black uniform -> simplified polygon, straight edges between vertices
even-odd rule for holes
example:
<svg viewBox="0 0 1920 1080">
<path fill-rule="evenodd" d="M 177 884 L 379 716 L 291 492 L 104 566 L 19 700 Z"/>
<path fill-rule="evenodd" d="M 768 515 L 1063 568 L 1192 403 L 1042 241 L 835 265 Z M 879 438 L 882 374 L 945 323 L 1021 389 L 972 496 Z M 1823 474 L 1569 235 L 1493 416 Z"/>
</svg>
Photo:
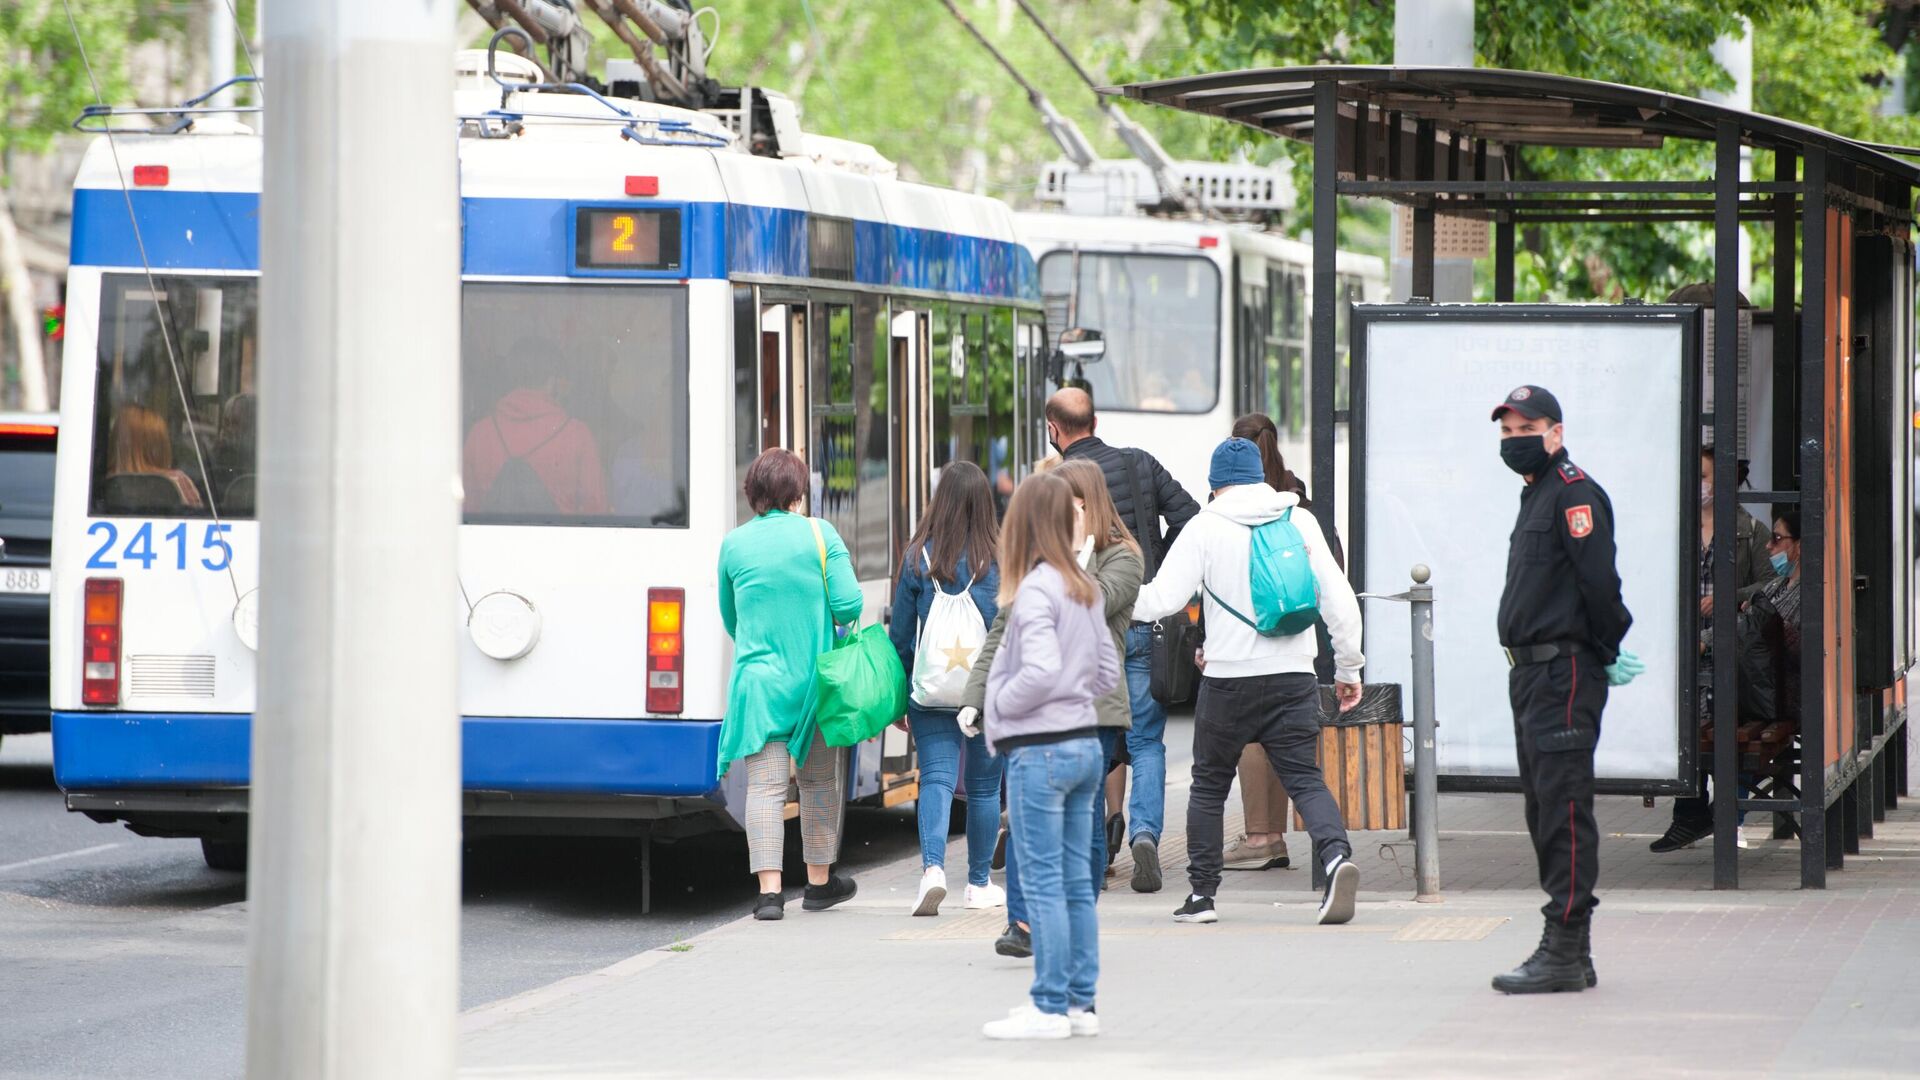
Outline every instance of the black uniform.
<svg viewBox="0 0 1920 1080">
<path fill-rule="evenodd" d="M 1526 819 L 1536 851 L 1541 885 L 1550 898 L 1542 911 L 1565 926 L 1585 922 L 1594 906 L 1598 834 L 1593 814 L 1594 753 L 1608 691 L 1604 668 L 1614 662 L 1632 619 L 1623 603 L 1616 569 L 1613 514 L 1607 494 L 1560 450 L 1521 495 L 1520 514 L 1511 537 L 1507 577 L 1498 615 L 1499 636 L 1513 663 L 1509 685 Z"/>
</svg>

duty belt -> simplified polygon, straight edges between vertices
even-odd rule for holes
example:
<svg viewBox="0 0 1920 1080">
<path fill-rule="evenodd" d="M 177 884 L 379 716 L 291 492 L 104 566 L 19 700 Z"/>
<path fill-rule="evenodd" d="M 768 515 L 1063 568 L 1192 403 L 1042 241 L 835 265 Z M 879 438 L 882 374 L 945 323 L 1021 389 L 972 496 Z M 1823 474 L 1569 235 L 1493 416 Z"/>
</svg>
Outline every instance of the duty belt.
<svg viewBox="0 0 1920 1080">
<path fill-rule="evenodd" d="M 1573 656 L 1582 651 L 1590 651 L 1589 647 L 1578 643 L 1563 642 L 1518 647 L 1502 648 L 1511 667 L 1522 664 L 1547 662 L 1562 656 Z"/>
</svg>

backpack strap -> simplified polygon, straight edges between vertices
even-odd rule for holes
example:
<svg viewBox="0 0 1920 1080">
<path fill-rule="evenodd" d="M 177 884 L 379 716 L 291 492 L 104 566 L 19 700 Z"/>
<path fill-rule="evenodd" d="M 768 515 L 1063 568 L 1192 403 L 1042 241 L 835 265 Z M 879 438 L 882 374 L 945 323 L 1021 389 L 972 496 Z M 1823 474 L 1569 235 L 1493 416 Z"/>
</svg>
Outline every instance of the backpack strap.
<svg viewBox="0 0 1920 1080">
<path fill-rule="evenodd" d="M 1156 570 L 1159 555 L 1154 531 L 1143 527 L 1143 516 L 1149 512 L 1150 504 L 1137 465 L 1137 451 L 1132 448 L 1119 448 L 1133 495 L 1134 529 L 1135 537 L 1141 548 L 1145 565 L 1145 578 L 1151 580 Z M 1144 522 L 1151 523 L 1157 514 L 1144 518 Z"/>
<path fill-rule="evenodd" d="M 1207 595 L 1220 607 L 1240 621 L 1258 633 L 1258 626 L 1253 621 L 1226 602 L 1208 586 L 1203 583 L 1203 588 Z"/>
</svg>

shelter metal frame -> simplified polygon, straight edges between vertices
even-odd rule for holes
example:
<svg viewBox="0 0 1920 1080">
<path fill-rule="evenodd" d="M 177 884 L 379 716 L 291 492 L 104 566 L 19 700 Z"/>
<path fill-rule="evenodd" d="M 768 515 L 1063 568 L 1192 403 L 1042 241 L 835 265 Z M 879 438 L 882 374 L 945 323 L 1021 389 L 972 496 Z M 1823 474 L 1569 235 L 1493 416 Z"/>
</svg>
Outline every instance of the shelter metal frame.
<svg viewBox="0 0 1920 1080">
<path fill-rule="evenodd" d="M 1666 221 L 1712 223 L 1715 239 L 1712 352 L 1713 445 L 1715 536 L 1734 536 L 1739 506 L 1798 507 L 1802 515 L 1800 758 L 1797 798 L 1725 797 L 1740 791 L 1736 663 L 1714 665 L 1714 885 L 1738 887 L 1738 815 L 1743 811 L 1797 815 L 1803 887 L 1818 888 L 1908 790 L 1906 679 L 1915 661 L 1912 598 L 1882 597 L 1902 625 L 1862 626 L 1851 599 L 1874 585 L 1852 579 L 1856 556 L 1913 562 L 1911 505 L 1902 522 L 1884 482 L 1893 455 L 1870 441 L 1904 387 L 1911 405 L 1914 346 L 1913 205 L 1920 168 L 1894 155 L 1913 151 L 1859 142 L 1805 125 L 1654 90 L 1541 73 L 1469 68 L 1319 66 L 1199 75 L 1108 89 L 1138 100 L 1227 119 L 1313 146 L 1313 221 L 1333 222 L 1342 196 L 1386 198 L 1411 208 L 1412 302 L 1430 302 L 1434 281 L 1435 218 L 1440 213 L 1491 220 L 1497 303 L 1513 301 L 1518 229 L 1548 222 L 1645 224 Z M 1741 222 L 1765 223 L 1774 229 L 1773 491 L 1738 492 L 1738 409 L 1716 406 L 1739 401 L 1737 264 Z M 1336 229 L 1313 229 L 1310 395 L 1315 512 L 1328 527 L 1338 520 L 1335 427 L 1354 421 L 1336 406 Z M 1713 179 L 1544 181 L 1524 178 L 1516 149 L 1523 146 L 1653 149 L 1673 137 L 1714 146 Z M 1737 607 L 1734 545 L 1717 545 L 1710 592 L 1717 612 Z M 1776 174 L 1769 180 L 1740 180 L 1741 146 L 1773 151 Z M 1853 276 L 1857 261 L 1891 272 L 1892 288 L 1864 295 Z M 1734 619 L 1714 619 L 1711 646 L 1718 657 L 1737 655 Z M 1882 505 L 1858 499 L 1848 478 L 1858 473 Z M 1852 680 L 1850 693 L 1828 695 L 1828 680 Z M 1796 240 L 1803 303 L 1795 319 Z M 1879 668 L 1854 678 L 1863 651 Z M 1862 405 L 1867 439 L 1849 425 Z M 1883 537 L 1872 528 L 1881 510 L 1891 519 Z M 1851 522 L 1864 513 L 1869 528 L 1857 536 Z M 1827 626 L 1830 610 L 1854 624 Z M 1902 439 L 1911 468 L 1911 432 Z M 1852 337 L 1856 324 L 1875 333 Z"/>
</svg>

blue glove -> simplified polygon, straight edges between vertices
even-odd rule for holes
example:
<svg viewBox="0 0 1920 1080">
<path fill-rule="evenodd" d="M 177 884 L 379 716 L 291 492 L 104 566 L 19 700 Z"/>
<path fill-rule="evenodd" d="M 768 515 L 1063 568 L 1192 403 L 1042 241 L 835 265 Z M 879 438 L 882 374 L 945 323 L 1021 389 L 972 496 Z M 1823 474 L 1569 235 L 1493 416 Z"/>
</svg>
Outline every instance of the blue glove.
<svg viewBox="0 0 1920 1080">
<path fill-rule="evenodd" d="M 1614 663 L 1605 668 L 1605 674 L 1610 686 L 1624 686 L 1646 670 L 1645 664 L 1631 651 L 1622 650 Z"/>
</svg>

